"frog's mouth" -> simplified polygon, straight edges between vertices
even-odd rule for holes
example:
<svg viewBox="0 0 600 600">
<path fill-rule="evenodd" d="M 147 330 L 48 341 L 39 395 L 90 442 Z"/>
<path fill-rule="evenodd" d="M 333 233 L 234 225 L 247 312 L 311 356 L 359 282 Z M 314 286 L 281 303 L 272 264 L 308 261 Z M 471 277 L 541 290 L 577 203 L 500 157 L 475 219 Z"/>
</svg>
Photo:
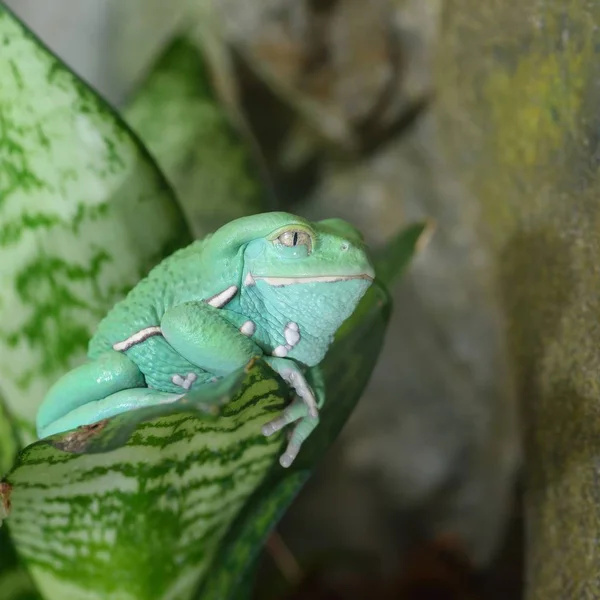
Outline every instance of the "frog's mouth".
<svg viewBox="0 0 600 600">
<path fill-rule="evenodd" d="M 370 281 L 374 279 L 373 275 L 366 273 L 351 275 L 334 275 L 312 276 L 299 277 L 279 276 L 256 276 L 248 273 L 245 281 L 245 285 L 253 285 L 257 281 L 262 281 L 274 287 L 282 287 L 296 284 L 317 283 L 331 283 L 359 279 Z"/>
</svg>

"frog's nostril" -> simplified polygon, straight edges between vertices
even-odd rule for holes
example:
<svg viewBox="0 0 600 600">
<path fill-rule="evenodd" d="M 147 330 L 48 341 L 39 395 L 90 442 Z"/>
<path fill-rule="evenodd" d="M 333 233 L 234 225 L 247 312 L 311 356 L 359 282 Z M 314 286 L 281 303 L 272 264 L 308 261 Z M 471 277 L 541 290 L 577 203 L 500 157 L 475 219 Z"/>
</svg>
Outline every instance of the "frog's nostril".
<svg viewBox="0 0 600 600">
<path fill-rule="evenodd" d="M 347 243 L 342 243 L 341 248 L 341 250 L 345 252 L 346 251 L 349 249 L 349 244 Z"/>
</svg>

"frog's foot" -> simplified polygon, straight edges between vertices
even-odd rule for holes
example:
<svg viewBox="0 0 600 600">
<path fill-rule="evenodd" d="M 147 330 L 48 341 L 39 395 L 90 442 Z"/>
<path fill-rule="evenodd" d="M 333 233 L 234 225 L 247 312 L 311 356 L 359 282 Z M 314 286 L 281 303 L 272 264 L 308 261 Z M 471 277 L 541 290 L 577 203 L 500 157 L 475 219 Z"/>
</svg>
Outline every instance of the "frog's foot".
<svg viewBox="0 0 600 600">
<path fill-rule="evenodd" d="M 282 429 L 286 426 L 294 422 L 298 421 L 291 434 L 285 451 L 280 458 L 280 464 L 285 468 L 289 467 L 293 462 L 298 454 L 304 441 L 308 438 L 319 422 L 319 417 L 307 414 L 309 409 L 305 402 L 300 398 L 296 398 L 283 412 L 280 416 L 274 419 L 263 426 L 262 432 L 265 436 L 269 436 Z"/>
<path fill-rule="evenodd" d="M 304 403 L 308 410 L 308 415 L 316 419 L 318 416 L 318 408 L 314 393 L 307 382 L 303 373 L 296 363 L 292 360 L 279 357 L 267 357 L 266 361 L 295 391 L 299 397 Z"/>
<path fill-rule="evenodd" d="M 197 376 L 194 372 L 190 372 L 184 377 L 178 373 L 172 377 L 172 384 L 182 387 L 185 391 L 190 390 L 193 384 L 197 380 Z"/>
</svg>

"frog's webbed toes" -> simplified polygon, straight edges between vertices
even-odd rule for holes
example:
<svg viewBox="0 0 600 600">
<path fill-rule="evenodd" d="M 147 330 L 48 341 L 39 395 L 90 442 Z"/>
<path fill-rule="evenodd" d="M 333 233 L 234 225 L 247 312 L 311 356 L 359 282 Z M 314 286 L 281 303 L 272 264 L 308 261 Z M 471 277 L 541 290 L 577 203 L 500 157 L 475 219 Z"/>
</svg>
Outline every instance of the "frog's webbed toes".
<svg viewBox="0 0 600 600">
<path fill-rule="evenodd" d="M 270 366 L 275 369 L 288 385 L 290 385 L 308 409 L 308 414 L 314 418 L 318 418 L 318 405 L 314 393 L 301 370 L 290 360 L 274 357 L 270 357 L 266 360 Z"/>
<path fill-rule="evenodd" d="M 309 410 L 305 402 L 300 398 L 296 398 L 282 413 L 280 416 L 274 419 L 263 426 L 262 431 L 265 436 L 269 436 L 282 429 L 286 426 L 294 422 L 299 421 L 290 434 L 285 452 L 280 458 L 280 464 L 286 468 L 292 464 L 296 457 L 303 443 L 309 436 L 319 423 L 319 416 L 314 417 L 308 414 Z"/>
<path fill-rule="evenodd" d="M 280 458 L 280 463 L 282 467 L 287 468 L 292 464 L 299 452 L 303 444 L 317 426 L 319 422 L 319 417 L 309 417 L 302 418 L 300 421 L 294 428 L 289 440 L 285 451 Z"/>
<path fill-rule="evenodd" d="M 318 417 L 318 409 L 316 400 L 313 392 L 301 372 L 291 372 L 289 375 L 289 384 L 292 386 L 307 408 L 309 416 L 316 418 Z"/>
<path fill-rule="evenodd" d="M 268 437 L 292 423 L 307 416 L 308 412 L 308 408 L 301 398 L 295 398 L 293 402 L 288 407 L 284 409 L 281 415 L 265 424 L 262 428 L 263 434 Z"/>
</svg>

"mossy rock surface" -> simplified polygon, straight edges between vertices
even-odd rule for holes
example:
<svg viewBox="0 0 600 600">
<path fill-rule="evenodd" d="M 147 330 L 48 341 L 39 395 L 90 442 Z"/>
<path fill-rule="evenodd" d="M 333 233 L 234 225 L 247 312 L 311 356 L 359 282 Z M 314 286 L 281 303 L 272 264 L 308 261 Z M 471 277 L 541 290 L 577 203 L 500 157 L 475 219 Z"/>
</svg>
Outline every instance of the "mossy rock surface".
<svg viewBox="0 0 600 600">
<path fill-rule="evenodd" d="M 600 259 L 599 103 L 600 99 L 600 4 L 581 1 L 564 2 L 451 0 L 446 4 L 438 55 L 437 73 L 439 92 L 437 107 L 442 146 L 460 183 L 480 204 L 489 242 L 496 257 L 499 285 L 507 317 L 510 352 L 525 420 L 527 551 L 528 599 L 600 597 L 599 576 L 600 493 L 597 474 L 599 441 L 600 301 L 598 270 Z"/>
</svg>

